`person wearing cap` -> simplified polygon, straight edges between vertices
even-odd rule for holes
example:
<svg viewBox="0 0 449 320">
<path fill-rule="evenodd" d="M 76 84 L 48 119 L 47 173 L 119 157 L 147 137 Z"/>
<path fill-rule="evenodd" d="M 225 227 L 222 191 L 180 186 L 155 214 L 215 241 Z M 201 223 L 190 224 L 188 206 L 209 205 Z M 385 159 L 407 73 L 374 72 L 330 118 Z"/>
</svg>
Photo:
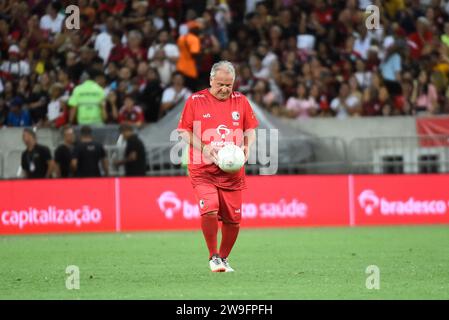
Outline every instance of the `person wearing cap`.
<svg viewBox="0 0 449 320">
<path fill-rule="evenodd" d="M 21 97 L 17 96 L 11 100 L 10 105 L 10 109 L 7 116 L 6 121 L 6 126 L 15 127 L 22 127 L 31 126 L 32 123 L 30 114 L 28 110 L 23 108 L 23 101 Z"/>
<path fill-rule="evenodd" d="M 9 47 L 8 52 L 9 60 L 3 62 L 0 68 L 2 72 L 7 78 L 11 78 L 23 76 L 28 76 L 30 73 L 30 67 L 28 62 L 20 59 L 20 48 L 14 44 Z"/>
</svg>

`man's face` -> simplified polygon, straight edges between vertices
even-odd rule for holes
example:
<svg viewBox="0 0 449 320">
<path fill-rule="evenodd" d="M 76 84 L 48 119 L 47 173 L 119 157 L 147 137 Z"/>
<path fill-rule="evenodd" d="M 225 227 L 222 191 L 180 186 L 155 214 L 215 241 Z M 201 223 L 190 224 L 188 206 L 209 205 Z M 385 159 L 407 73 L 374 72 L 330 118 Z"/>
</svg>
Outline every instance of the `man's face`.
<svg viewBox="0 0 449 320">
<path fill-rule="evenodd" d="M 210 90 L 211 94 L 215 96 L 218 100 L 225 100 L 229 98 L 232 92 L 234 81 L 233 75 L 229 72 L 225 70 L 217 70 L 217 71 L 214 77 L 210 79 L 210 84 L 211 88 Z"/>
<path fill-rule="evenodd" d="M 114 18 L 110 17 L 108 17 L 106 21 L 106 27 L 108 32 L 113 32 L 115 28 L 114 29 L 115 22 Z"/>
<path fill-rule="evenodd" d="M 32 146 L 33 145 L 35 141 L 33 136 L 27 132 L 23 132 L 23 136 L 22 136 L 24 144 L 28 147 L 28 146 Z"/>
<path fill-rule="evenodd" d="M 123 130 L 122 133 L 124 139 L 127 140 L 132 136 L 134 132 L 132 131 L 134 130 Z"/>
<path fill-rule="evenodd" d="M 173 79 L 173 86 L 178 88 L 182 88 L 184 85 L 184 81 L 182 76 L 180 75 L 175 75 Z"/>
<path fill-rule="evenodd" d="M 73 129 L 69 129 L 64 132 L 64 138 L 65 142 L 69 144 L 73 144 L 75 140 L 75 137 Z"/>
<path fill-rule="evenodd" d="M 132 98 L 128 97 L 126 97 L 124 101 L 124 105 L 127 110 L 132 110 L 133 106 L 134 106 L 134 102 Z"/>
<path fill-rule="evenodd" d="M 167 43 L 169 38 L 168 37 L 168 32 L 164 31 L 162 31 L 159 36 L 159 42 L 163 44 Z"/>
</svg>

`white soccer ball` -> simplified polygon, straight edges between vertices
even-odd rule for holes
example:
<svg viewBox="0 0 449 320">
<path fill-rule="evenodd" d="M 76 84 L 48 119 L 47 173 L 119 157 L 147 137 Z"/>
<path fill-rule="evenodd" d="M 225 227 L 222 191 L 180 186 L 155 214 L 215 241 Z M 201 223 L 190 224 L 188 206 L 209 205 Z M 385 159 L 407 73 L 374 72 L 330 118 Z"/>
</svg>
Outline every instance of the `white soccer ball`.
<svg viewBox="0 0 449 320">
<path fill-rule="evenodd" d="M 218 165 L 220 169 L 226 172 L 231 173 L 238 171 L 239 169 L 243 167 L 245 160 L 245 156 L 243 150 L 239 147 L 233 144 L 226 145 L 218 151 Z"/>
</svg>

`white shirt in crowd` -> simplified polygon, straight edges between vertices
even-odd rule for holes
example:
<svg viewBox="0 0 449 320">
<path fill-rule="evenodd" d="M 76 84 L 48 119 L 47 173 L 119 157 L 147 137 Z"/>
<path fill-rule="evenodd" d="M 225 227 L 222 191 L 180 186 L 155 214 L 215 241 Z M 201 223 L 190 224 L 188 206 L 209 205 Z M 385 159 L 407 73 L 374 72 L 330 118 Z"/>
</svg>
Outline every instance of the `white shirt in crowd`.
<svg viewBox="0 0 449 320">
<path fill-rule="evenodd" d="M 365 10 L 368 6 L 373 4 L 373 1 L 371 0 L 359 0 L 359 9 L 361 10 Z"/>
<path fill-rule="evenodd" d="M 357 71 L 355 74 L 356 79 L 358 84 L 361 88 L 366 88 L 371 86 L 372 82 L 372 72 L 368 71 Z"/>
<path fill-rule="evenodd" d="M 107 62 L 111 51 L 114 45 L 113 44 L 111 35 L 107 32 L 106 31 L 99 33 L 95 40 L 95 43 L 94 48 L 98 53 L 99 57 L 102 58 L 104 63 L 106 63 Z"/>
<path fill-rule="evenodd" d="M 349 115 L 342 103 L 339 97 L 337 97 L 332 100 L 330 107 L 336 112 L 336 117 L 341 119 L 346 118 L 349 116 Z M 355 96 L 351 95 L 346 98 L 345 102 L 346 106 L 350 109 L 354 109 L 360 104 L 360 100 Z"/>
<path fill-rule="evenodd" d="M 278 59 L 277 55 L 272 52 L 268 52 L 263 58 L 261 62 L 263 67 L 268 68 L 270 68 L 272 64 L 278 60 Z"/>
<path fill-rule="evenodd" d="M 47 112 L 47 118 L 49 121 L 53 121 L 59 117 L 63 114 L 62 106 L 60 100 L 58 99 L 59 100 L 55 100 L 51 101 L 48 105 Z"/>
<path fill-rule="evenodd" d="M 162 46 L 161 44 L 156 44 L 149 47 L 147 55 L 148 60 L 154 59 L 153 58 L 155 54 L 158 50 L 163 49 L 165 53 L 165 56 L 170 59 L 175 59 L 179 58 L 179 50 L 177 45 L 170 43 L 166 44 Z"/>
<path fill-rule="evenodd" d="M 58 13 L 55 19 L 52 19 L 50 15 L 47 14 L 41 17 L 40 22 L 40 29 L 44 30 L 48 30 L 52 33 L 60 33 L 62 30 L 62 24 L 64 21 L 65 17 L 62 13 Z"/>
<path fill-rule="evenodd" d="M 371 46 L 372 38 L 369 33 L 363 39 L 361 36 L 357 37 L 355 41 L 354 40 L 353 50 L 361 55 L 362 58 L 365 59 L 367 58 L 368 52 Z"/>
<path fill-rule="evenodd" d="M 257 3 L 262 1 L 264 0 L 246 0 L 246 10 L 245 14 L 251 13 L 255 11 Z"/>
<path fill-rule="evenodd" d="M 180 92 L 177 93 L 174 88 L 173 86 L 166 88 L 163 92 L 161 103 L 180 102 L 185 99 L 186 99 L 191 95 L 191 91 L 187 88 L 183 88 Z"/>
<path fill-rule="evenodd" d="M 20 60 L 22 61 L 13 62 L 7 61 L 3 62 L 3 63 L 0 68 L 3 72 L 10 74 L 21 76 L 30 74 L 30 67 L 28 62 L 24 60 Z"/>
<path fill-rule="evenodd" d="M 176 66 L 172 63 L 170 62 L 166 59 L 165 58 L 162 62 L 158 61 L 154 61 L 149 65 L 153 68 L 157 69 L 161 83 L 162 83 L 163 87 L 167 87 L 170 84 L 173 72 L 177 71 L 176 70 Z"/>
<path fill-rule="evenodd" d="M 159 17 L 154 17 L 153 19 L 153 23 L 154 27 L 158 30 L 160 30 L 164 28 L 165 24 L 163 19 Z M 168 20 L 169 24 L 171 29 L 175 29 L 177 25 L 175 20 L 171 17 L 169 17 Z"/>
<path fill-rule="evenodd" d="M 63 96 L 55 100 L 50 101 L 47 108 L 47 118 L 49 121 L 53 121 L 63 115 L 64 111 L 62 102 L 67 102 L 69 97 L 67 96 Z"/>
</svg>

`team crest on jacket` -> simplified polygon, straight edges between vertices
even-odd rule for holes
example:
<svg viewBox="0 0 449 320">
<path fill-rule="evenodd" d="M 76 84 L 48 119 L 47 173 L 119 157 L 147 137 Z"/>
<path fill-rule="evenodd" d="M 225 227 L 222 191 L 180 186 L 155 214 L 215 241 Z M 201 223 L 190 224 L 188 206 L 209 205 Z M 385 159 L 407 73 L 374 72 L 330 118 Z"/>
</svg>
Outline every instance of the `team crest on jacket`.
<svg viewBox="0 0 449 320">
<path fill-rule="evenodd" d="M 238 120 L 240 119 L 240 115 L 239 112 L 235 111 L 233 111 L 232 114 L 232 119 L 237 121 Z"/>
</svg>

